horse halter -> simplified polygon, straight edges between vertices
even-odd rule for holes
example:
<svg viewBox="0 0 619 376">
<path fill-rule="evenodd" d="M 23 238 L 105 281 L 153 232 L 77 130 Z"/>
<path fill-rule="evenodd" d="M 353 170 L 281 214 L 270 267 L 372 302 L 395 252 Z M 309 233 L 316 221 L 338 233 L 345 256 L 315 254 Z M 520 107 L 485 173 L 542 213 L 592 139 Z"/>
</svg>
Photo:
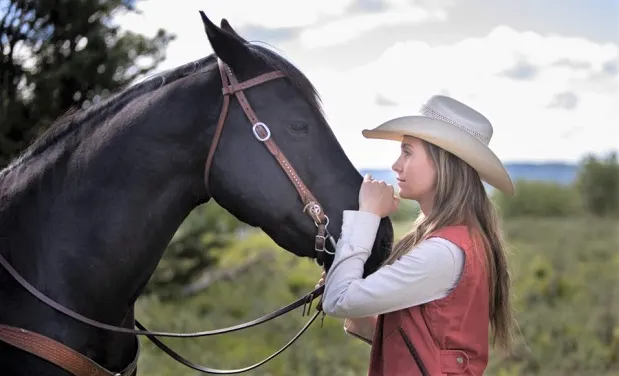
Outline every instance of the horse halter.
<svg viewBox="0 0 619 376">
<path fill-rule="evenodd" d="M 210 170 L 215 152 L 227 117 L 231 95 L 235 95 L 246 116 L 252 125 L 252 131 L 256 139 L 263 143 L 280 165 L 297 191 L 304 206 L 303 211 L 311 217 L 318 230 L 315 239 L 316 262 L 321 266 L 325 266 L 325 254 L 335 255 L 325 247 L 327 238 L 335 250 L 336 242 L 328 230 L 329 219 L 322 206 L 304 183 L 283 153 L 273 140 L 270 128 L 264 123 L 259 120 L 242 90 L 279 78 L 286 78 L 285 74 L 279 70 L 266 73 L 249 80 L 239 83 L 231 68 L 219 58 L 217 60 L 222 83 L 223 104 L 219 117 L 214 136 L 208 155 L 205 167 L 205 184 L 208 194 L 209 190 L 209 180 Z"/>
<path fill-rule="evenodd" d="M 309 314 L 313 300 L 322 295 L 325 287 L 321 286 L 293 302 L 259 318 L 244 323 L 221 329 L 190 333 L 180 333 L 156 331 L 148 331 L 139 321 L 135 320 L 135 326 L 139 329 L 133 329 L 106 324 L 86 317 L 62 305 L 48 297 L 31 284 L 0 253 L 0 264 L 23 288 L 40 301 L 59 312 L 80 322 L 106 331 L 145 336 L 172 358 L 190 368 L 203 373 L 212 374 L 236 374 L 252 370 L 271 360 L 295 342 L 309 327 L 321 312 L 324 316 L 319 302 L 315 313 L 291 340 L 273 354 L 261 361 L 245 368 L 225 370 L 205 367 L 195 364 L 184 358 L 160 341 L 157 337 L 191 338 L 217 335 L 237 331 L 264 323 L 302 306 L 304 315 Z M 272 139 L 270 130 L 267 125 L 259 121 L 244 95 L 244 90 L 277 78 L 285 78 L 285 73 L 278 71 L 270 72 L 246 81 L 239 83 L 230 68 L 218 59 L 219 70 L 221 75 L 224 100 L 214 138 L 209 151 L 205 168 L 205 182 L 208 193 L 208 179 L 214 153 L 220 137 L 228 110 L 231 95 L 235 95 L 252 125 L 252 131 L 257 139 L 263 143 L 280 164 L 297 190 L 304 206 L 303 211 L 311 217 L 318 230 L 315 240 L 316 259 L 319 265 L 324 265 L 324 258 L 326 253 L 334 255 L 325 248 L 327 238 L 335 250 L 335 241 L 327 229 L 329 220 L 320 204 L 303 182 Z M 132 362 L 121 372 L 115 373 L 106 369 L 82 354 L 51 338 L 21 328 L 0 324 L 0 341 L 44 359 L 76 376 L 130 376 L 136 369 L 140 351 L 138 340 L 138 350 Z"/>
</svg>

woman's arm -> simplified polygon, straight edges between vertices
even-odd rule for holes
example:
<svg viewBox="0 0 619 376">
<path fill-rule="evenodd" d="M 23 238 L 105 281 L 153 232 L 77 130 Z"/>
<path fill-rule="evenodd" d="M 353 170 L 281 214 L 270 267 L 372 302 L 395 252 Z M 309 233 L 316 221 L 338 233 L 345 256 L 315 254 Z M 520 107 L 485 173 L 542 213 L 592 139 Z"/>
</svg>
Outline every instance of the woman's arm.
<svg viewBox="0 0 619 376">
<path fill-rule="evenodd" d="M 464 258 L 462 250 L 454 244 L 444 239 L 438 238 L 427 239 L 391 265 L 384 266 L 366 278 L 362 278 L 364 264 L 370 254 L 380 220 L 379 216 L 369 212 L 348 210 L 344 212 L 342 235 L 338 242 L 334 261 L 326 277 L 325 290 L 322 305 L 324 312 L 332 316 L 344 318 L 355 318 L 372 316 L 426 303 L 446 296 L 456 284 L 462 269 Z"/>
</svg>

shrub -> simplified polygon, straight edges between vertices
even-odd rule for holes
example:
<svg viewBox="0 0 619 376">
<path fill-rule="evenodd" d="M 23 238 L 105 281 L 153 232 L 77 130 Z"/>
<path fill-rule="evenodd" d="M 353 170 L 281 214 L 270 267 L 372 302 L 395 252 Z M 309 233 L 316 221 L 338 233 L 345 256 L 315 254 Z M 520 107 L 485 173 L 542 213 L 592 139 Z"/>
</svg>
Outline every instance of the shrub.
<svg viewBox="0 0 619 376">
<path fill-rule="evenodd" d="M 400 199 L 398 210 L 394 214 L 390 216 L 390 219 L 395 222 L 403 222 L 412 223 L 418 215 L 420 210 L 418 203 L 415 201 L 404 199 Z"/>
<path fill-rule="evenodd" d="M 578 213 L 582 211 L 581 199 L 577 191 L 574 187 L 561 185 L 553 182 L 539 181 L 519 180 L 515 182 L 515 195 L 510 197 L 503 194 L 496 190 L 492 197 L 493 201 L 498 205 L 499 210 L 503 216 L 508 217 L 537 216 L 535 217 L 567 217 Z"/>
<path fill-rule="evenodd" d="M 583 162 L 576 183 L 578 190 L 582 196 L 585 208 L 592 214 L 599 216 L 615 216 L 619 215 L 619 166 L 616 153 L 612 153 L 605 159 L 599 159 L 592 155 L 587 156 Z"/>
</svg>

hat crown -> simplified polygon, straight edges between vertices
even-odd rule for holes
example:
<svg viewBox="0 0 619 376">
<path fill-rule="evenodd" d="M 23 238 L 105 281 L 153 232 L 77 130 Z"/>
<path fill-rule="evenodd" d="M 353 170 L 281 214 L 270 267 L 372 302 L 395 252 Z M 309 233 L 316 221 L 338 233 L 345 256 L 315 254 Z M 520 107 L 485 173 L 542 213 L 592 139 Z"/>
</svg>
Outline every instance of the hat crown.
<svg viewBox="0 0 619 376">
<path fill-rule="evenodd" d="M 426 103 L 421 106 L 420 113 L 425 116 L 446 122 L 459 128 L 470 134 L 485 145 L 488 145 L 493 133 L 493 128 L 489 120 L 479 112 L 461 102 L 450 97 L 439 95 L 434 95 Z"/>
</svg>

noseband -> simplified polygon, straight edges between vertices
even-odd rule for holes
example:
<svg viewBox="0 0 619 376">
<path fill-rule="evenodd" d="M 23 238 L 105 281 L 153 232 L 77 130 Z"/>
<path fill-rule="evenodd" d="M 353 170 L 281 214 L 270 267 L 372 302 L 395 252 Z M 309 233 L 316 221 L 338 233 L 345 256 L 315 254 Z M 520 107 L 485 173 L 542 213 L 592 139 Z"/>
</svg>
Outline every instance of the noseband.
<svg viewBox="0 0 619 376">
<path fill-rule="evenodd" d="M 235 95 L 252 126 L 251 130 L 258 141 L 263 143 L 280 165 L 298 192 L 303 205 L 303 212 L 309 215 L 317 228 L 315 240 L 316 259 L 319 265 L 325 265 L 325 254 L 334 254 L 326 249 L 327 238 L 335 250 L 335 240 L 328 230 L 329 219 L 319 202 L 303 182 L 285 156 L 272 139 L 271 131 L 267 125 L 259 120 L 242 91 L 257 85 L 286 76 L 283 72 L 275 71 L 261 75 L 249 80 L 239 83 L 231 69 L 223 61 L 217 59 L 222 84 L 223 104 L 205 166 L 205 184 L 208 193 L 209 172 L 227 115 L 231 96 Z M 209 374 L 235 374 L 249 371 L 256 368 L 272 359 L 294 343 L 307 329 L 320 314 L 324 314 L 319 303 L 316 312 L 292 339 L 279 350 L 267 358 L 253 365 L 244 368 L 224 370 L 205 367 L 192 363 L 161 342 L 157 337 L 192 338 L 217 335 L 236 331 L 255 326 L 280 316 L 304 305 L 303 315 L 309 314 L 313 300 L 324 293 L 324 285 L 318 288 L 290 304 L 257 319 L 241 324 L 216 330 L 188 333 L 149 331 L 136 320 L 135 324 L 138 329 L 125 328 L 102 323 L 84 316 L 63 306 L 43 294 L 20 275 L 0 253 L 0 264 L 22 287 L 39 300 L 54 309 L 82 323 L 104 330 L 121 333 L 145 336 L 172 358 L 192 369 Z M 136 337 L 138 349 L 134 359 L 123 371 L 115 373 L 106 369 L 80 353 L 48 337 L 21 328 L 0 324 L 0 340 L 22 350 L 42 358 L 77 376 L 129 376 L 135 372 L 140 351 L 139 342 Z"/>
</svg>

